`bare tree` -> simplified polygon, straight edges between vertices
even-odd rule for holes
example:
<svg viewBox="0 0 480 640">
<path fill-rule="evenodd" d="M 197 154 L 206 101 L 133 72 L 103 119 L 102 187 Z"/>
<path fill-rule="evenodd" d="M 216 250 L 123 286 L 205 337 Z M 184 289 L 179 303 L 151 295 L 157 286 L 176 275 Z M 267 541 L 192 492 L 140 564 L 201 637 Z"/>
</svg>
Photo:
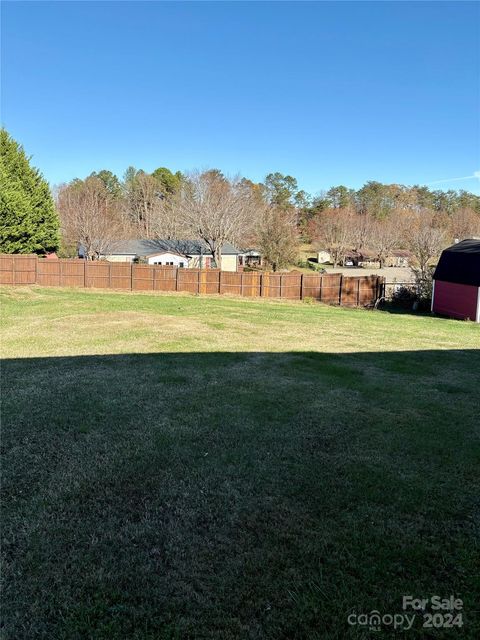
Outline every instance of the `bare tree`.
<svg viewBox="0 0 480 640">
<path fill-rule="evenodd" d="M 445 229 L 441 227 L 435 213 L 427 209 L 422 210 L 409 213 L 404 219 L 404 236 L 407 245 L 415 259 L 416 265 L 412 267 L 418 287 L 418 296 L 421 298 L 429 298 L 431 291 L 431 275 L 430 262 L 439 255 L 445 243 L 446 237 L 446 233 Z"/>
<path fill-rule="evenodd" d="M 150 224 L 150 233 L 152 238 L 171 240 L 178 240 L 188 235 L 188 230 L 182 217 L 179 194 L 171 197 L 161 199 L 152 213 Z"/>
<path fill-rule="evenodd" d="M 296 220 L 296 212 L 294 208 L 284 209 L 278 206 L 264 206 L 257 224 L 256 235 L 256 241 L 259 249 L 265 261 L 270 264 L 274 273 L 278 269 L 286 266 L 295 260 L 297 256 L 298 244 L 298 234 Z"/>
<path fill-rule="evenodd" d="M 462 208 L 452 213 L 450 217 L 450 234 L 452 239 L 462 240 L 476 236 L 480 236 L 480 215 L 471 209 L 467 208 Z"/>
<path fill-rule="evenodd" d="M 223 244 L 228 241 L 235 243 L 253 226 L 257 209 L 255 201 L 250 190 L 238 179 L 229 180 L 216 170 L 202 172 L 195 172 L 187 176 L 178 192 L 162 209 L 158 219 L 159 221 L 158 229 L 168 230 L 177 237 L 203 241 L 210 249 L 217 267 L 221 269 L 221 252 Z"/>
<path fill-rule="evenodd" d="M 155 225 L 161 209 L 163 196 L 158 180 L 154 176 L 143 171 L 136 171 L 131 169 L 129 174 L 125 176 L 124 187 L 124 196 L 123 200 L 124 212 L 124 217 L 130 221 L 136 229 L 138 234 L 144 238 L 150 238 L 154 236 L 153 229 Z"/>
<path fill-rule="evenodd" d="M 371 238 L 375 222 L 369 214 L 365 213 L 352 213 L 351 218 L 351 238 L 352 248 L 356 251 L 360 251 L 371 244 Z"/>
<path fill-rule="evenodd" d="M 432 259 L 438 256 L 445 242 L 446 236 L 445 230 L 438 225 L 436 218 L 435 213 L 425 209 L 418 212 L 412 212 L 405 218 L 404 235 L 406 239 L 408 247 L 412 253 L 422 274 L 427 272 L 428 265 Z"/>
<path fill-rule="evenodd" d="M 347 250 L 352 246 L 353 240 L 354 212 L 348 209 L 331 209 L 323 211 L 319 216 L 314 228 L 314 238 L 320 245 L 330 253 L 335 268 L 343 259 Z"/>
<path fill-rule="evenodd" d="M 113 204 L 112 198 L 102 181 L 94 176 L 82 181 L 78 180 L 66 185 L 59 187 L 57 195 L 57 207 L 60 217 L 62 235 L 66 243 L 83 247 L 86 259 L 96 259 L 108 252 L 112 242 L 119 237 L 122 228 Z"/>
<path fill-rule="evenodd" d="M 370 231 L 369 242 L 370 248 L 374 250 L 381 269 L 384 265 L 386 259 L 392 250 L 397 247 L 400 241 L 400 227 L 398 223 L 398 217 L 392 214 L 387 218 L 373 221 Z"/>
</svg>

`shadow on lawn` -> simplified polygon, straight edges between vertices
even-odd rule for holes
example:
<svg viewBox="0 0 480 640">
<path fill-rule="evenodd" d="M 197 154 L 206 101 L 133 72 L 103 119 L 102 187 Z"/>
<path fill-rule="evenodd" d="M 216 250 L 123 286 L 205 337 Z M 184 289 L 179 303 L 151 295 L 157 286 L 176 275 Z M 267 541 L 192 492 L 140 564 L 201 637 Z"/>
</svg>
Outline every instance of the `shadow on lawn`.
<svg viewBox="0 0 480 640">
<path fill-rule="evenodd" d="M 402 613 L 402 594 L 419 596 L 460 594 L 466 605 L 462 637 L 479 637 L 473 569 L 478 551 L 474 541 L 475 505 L 478 498 L 478 390 L 480 383 L 480 350 L 431 351 L 330 354 L 322 353 L 164 353 L 16 359 L 3 362 L 3 538 L 5 588 L 3 613 L 5 638 L 342 638 L 355 631 L 346 622 L 351 610 Z"/>
</svg>

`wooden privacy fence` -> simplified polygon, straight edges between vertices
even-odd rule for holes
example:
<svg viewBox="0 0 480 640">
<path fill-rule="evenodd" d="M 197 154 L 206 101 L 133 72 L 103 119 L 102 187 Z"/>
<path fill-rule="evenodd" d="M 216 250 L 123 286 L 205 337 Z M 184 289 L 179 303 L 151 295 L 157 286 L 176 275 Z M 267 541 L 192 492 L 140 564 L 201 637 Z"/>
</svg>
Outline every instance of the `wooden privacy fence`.
<svg viewBox="0 0 480 640">
<path fill-rule="evenodd" d="M 88 261 L 76 259 L 59 259 L 49 260 L 30 255 L 0 255 L 0 284 L 20 285 L 25 284 L 35 284 L 46 286 L 80 287 L 140 291 L 182 291 L 200 294 L 234 294 L 243 296 L 294 299 L 312 298 L 326 303 L 353 306 L 372 306 L 381 294 L 384 278 L 379 276 L 349 277 L 338 274 L 277 273 L 257 272 L 227 272 L 211 269 L 205 270 L 136 264 L 125 262 Z"/>
</svg>

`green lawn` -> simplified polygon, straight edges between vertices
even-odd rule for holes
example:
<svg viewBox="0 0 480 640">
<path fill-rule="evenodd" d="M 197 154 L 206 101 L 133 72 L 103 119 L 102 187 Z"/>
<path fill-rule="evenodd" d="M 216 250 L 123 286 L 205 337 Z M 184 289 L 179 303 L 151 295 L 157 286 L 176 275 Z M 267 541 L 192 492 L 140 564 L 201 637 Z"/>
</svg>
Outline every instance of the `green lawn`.
<svg viewBox="0 0 480 640">
<path fill-rule="evenodd" d="M 353 612 L 402 613 L 402 595 L 463 598 L 463 629 L 431 630 L 432 638 L 480 638 L 478 515 L 479 480 L 480 328 L 472 323 L 403 314 L 328 307 L 316 304 L 258 301 L 230 298 L 6 287 L 1 290 L 2 349 L 3 453 L 2 547 L 3 551 L 3 639 L 96 639 L 333 639 L 373 637 L 366 627 L 348 626 L 347 616 Z M 426 637 L 420 613 L 407 637 Z"/>
</svg>

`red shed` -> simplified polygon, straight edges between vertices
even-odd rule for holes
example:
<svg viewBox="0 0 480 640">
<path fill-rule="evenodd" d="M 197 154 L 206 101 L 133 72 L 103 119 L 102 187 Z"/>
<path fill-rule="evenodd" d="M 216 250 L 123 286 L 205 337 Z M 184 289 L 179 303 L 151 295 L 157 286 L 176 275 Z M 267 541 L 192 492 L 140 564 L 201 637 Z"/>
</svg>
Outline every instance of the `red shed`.
<svg viewBox="0 0 480 640">
<path fill-rule="evenodd" d="M 461 319 L 469 319 L 480 323 L 480 239 L 468 239 L 457 243 L 443 251 L 433 276 L 432 311 L 451 317 Z"/>
</svg>

